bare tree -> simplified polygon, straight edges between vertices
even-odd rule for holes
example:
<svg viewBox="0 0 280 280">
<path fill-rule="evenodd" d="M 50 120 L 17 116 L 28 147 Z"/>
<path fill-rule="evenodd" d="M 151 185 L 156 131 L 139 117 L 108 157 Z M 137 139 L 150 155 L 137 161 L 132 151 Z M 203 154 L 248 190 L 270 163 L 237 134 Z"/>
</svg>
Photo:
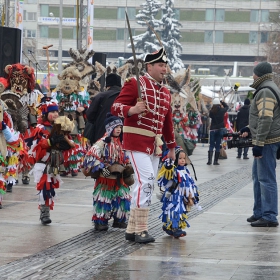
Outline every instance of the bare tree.
<svg viewBox="0 0 280 280">
<path fill-rule="evenodd" d="M 280 0 L 279 3 L 279 10 L 277 14 L 275 14 L 275 16 L 270 18 L 271 25 L 270 23 L 271 29 L 269 35 L 268 41 L 265 47 L 266 57 L 267 55 L 267 61 L 271 63 L 273 67 L 274 76 L 274 80 L 277 85 L 280 86 Z"/>
</svg>

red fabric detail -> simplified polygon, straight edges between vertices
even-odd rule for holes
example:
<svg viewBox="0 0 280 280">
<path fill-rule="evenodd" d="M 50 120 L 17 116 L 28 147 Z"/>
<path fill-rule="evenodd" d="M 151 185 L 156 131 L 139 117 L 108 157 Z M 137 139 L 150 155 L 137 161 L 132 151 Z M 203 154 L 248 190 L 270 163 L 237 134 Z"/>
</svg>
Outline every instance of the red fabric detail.
<svg viewBox="0 0 280 280">
<path fill-rule="evenodd" d="M 10 119 L 8 114 L 6 113 L 8 112 L 4 112 L 3 116 L 3 120 L 4 122 L 9 128 L 13 128 L 13 125 Z"/>
<path fill-rule="evenodd" d="M 182 181 L 181 177 L 180 176 L 179 172 L 177 172 L 177 178 L 179 183 L 183 182 Z"/>
<path fill-rule="evenodd" d="M 3 85 L 4 89 L 8 88 L 10 85 L 9 80 L 3 77 L 0 77 L 0 83 Z"/>
<path fill-rule="evenodd" d="M 128 82 L 125 83 L 119 95 L 114 102 L 111 108 L 111 113 L 116 116 L 121 117 L 125 117 L 124 122 L 124 126 L 128 126 L 148 130 L 155 132 L 154 127 L 158 127 L 157 134 L 163 134 L 168 149 L 176 147 L 172 117 L 171 104 L 171 98 L 169 90 L 165 87 L 159 87 L 156 83 L 151 84 L 149 79 L 145 76 L 142 77 L 146 84 L 146 91 L 144 95 L 142 94 L 143 100 L 149 103 L 150 109 L 160 113 L 159 115 L 148 112 L 145 116 L 145 118 L 141 118 L 137 115 L 132 115 L 131 117 L 127 117 L 128 110 L 136 104 L 138 96 L 137 91 L 137 81 L 133 78 Z M 153 154 L 155 149 L 155 137 L 151 137 L 130 133 L 123 133 L 123 148 L 127 150 L 143 152 L 149 154 Z M 154 108 L 154 105 L 159 97 L 161 101 L 160 104 L 161 108 Z M 160 92 L 156 91 L 160 90 Z"/>
<path fill-rule="evenodd" d="M 105 222 L 108 220 L 103 217 L 99 217 L 99 218 L 95 215 L 92 216 L 92 221 L 97 221 L 97 220 Z"/>
<path fill-rule="evenodd" d="M 46 190 L 50 190 L 51 188 L 56 189 L 54 188 L 59 188 L 59 182 L 58 180 L 55 184 L 54 181 L 54 180 L 55 179 L 51 178 L 51 182 L 47 182 L 47 174 L 43 174 L 41 178 L 39 184 L 38 182 L 36 188 L 38 191 L 43 190 L 44 186 L 46 186 Z"/>
<path fill-rule="evenodd" d="M 95 187 L 100 184 L 105 185 L 106 185 L 106 190 L 113 191 L 117 191 L 121 188 L 117 185 L 117 179 L 113 179 L 101 177 L 100 177 L 96 180 Z M 124 183 L 122 178 L 121 177 L 120 182 L 122 185 L 127 186 Z"/>
</svg>

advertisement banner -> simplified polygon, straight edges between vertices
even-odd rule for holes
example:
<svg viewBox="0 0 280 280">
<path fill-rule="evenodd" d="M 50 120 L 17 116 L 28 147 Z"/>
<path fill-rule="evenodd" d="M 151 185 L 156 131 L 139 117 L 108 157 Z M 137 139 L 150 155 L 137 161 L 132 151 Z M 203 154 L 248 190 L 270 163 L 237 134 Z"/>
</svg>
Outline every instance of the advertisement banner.
<svg viewBox="0 0 280 280">
<path fill-rule="evenodd" d="M 15 0 L 15 28 L 19 28 L 19 29 L 23 30 L 23 9 L 24 1 L 19 0 Z"/>
<path fill-rule="evenodd" d="M 93 34 L 94 16 L 94 0 L 88 0 L 88 12 L 87 29 L 87 50 L 93 50 Z"/>
<path fill-rule="evenodd" d="M 14 23 L 15 28 L 17 28 L 21 30 L 21 43 L 20 58 L 20 62 L 22 62 L 22 50 L 23 32 L 23 9 L 24 1 L 22 0 L 15 0 L 15 25 Z"/>
</svg>

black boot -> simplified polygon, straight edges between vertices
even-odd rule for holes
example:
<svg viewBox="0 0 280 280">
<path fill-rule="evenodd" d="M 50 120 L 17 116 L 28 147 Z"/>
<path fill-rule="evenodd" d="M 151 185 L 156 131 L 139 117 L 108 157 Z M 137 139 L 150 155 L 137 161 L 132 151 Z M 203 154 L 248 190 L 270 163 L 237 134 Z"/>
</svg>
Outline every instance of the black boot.
<svg viewBox="0 0 280 280">
<path fill-rule="evenodd" d="M 23 184 L 29 184 L 30 180 L 31 179 L 27 176 L 23 176 L 22 181 Z"/>
<path fill-rule="evenodd" d="M 12 189 L 13 183 L 8 183 L 6 186 L 6 192 L 12 192 Z"/>
<path fill-rule="evenodd" d="M 214 161 L 213 165 L 219 165 L 218 161 L 220 153 L 221 152 L 216 152 L 215 150 Z"/>
<path fill-rule="evenodd" d="M 45 205 L 40 205 L 40 218 L 41 222 L 43 225 L 50 224 L 52 222 L 50 218 L 50 207 Z"/>
<path fill-rule="evenodd" d="M 207 165 L 211 165 L 212 163 L 213 151 L 208 151 L 208 160 Z"/>
</svg>

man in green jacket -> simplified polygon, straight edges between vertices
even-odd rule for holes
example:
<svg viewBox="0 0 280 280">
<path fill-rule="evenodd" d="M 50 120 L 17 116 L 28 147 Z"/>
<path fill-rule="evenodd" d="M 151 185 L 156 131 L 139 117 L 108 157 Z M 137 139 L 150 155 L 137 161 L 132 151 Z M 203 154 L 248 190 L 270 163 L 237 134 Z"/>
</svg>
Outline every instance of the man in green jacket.
<svg viewBox="0 0 280 280">
<path fill-rule="evenodd" d="M 242 136 L 246 135 L 250 132 L 252 136 L 253 152 L 254 159 L 252 171 L 254 199 L 253 215 L 246 220 L 254 227 L 276 227 L 279 225 L 277 220 L 278 210 L 278 196 L 276 176 L 276 155 L 277 151 L 280 146 L 280 104 L 278 104 L 275 94 L 280 98 L 280 91 L 276 84 L 272 81 L 272 66 L 267 62 L 261 62 L 255 67 L 253 76 L 254 82 L 251 86 L 256 89 L 251 104 L 249 116 L 249 127 L 241 129 Z"/>
</svg>

